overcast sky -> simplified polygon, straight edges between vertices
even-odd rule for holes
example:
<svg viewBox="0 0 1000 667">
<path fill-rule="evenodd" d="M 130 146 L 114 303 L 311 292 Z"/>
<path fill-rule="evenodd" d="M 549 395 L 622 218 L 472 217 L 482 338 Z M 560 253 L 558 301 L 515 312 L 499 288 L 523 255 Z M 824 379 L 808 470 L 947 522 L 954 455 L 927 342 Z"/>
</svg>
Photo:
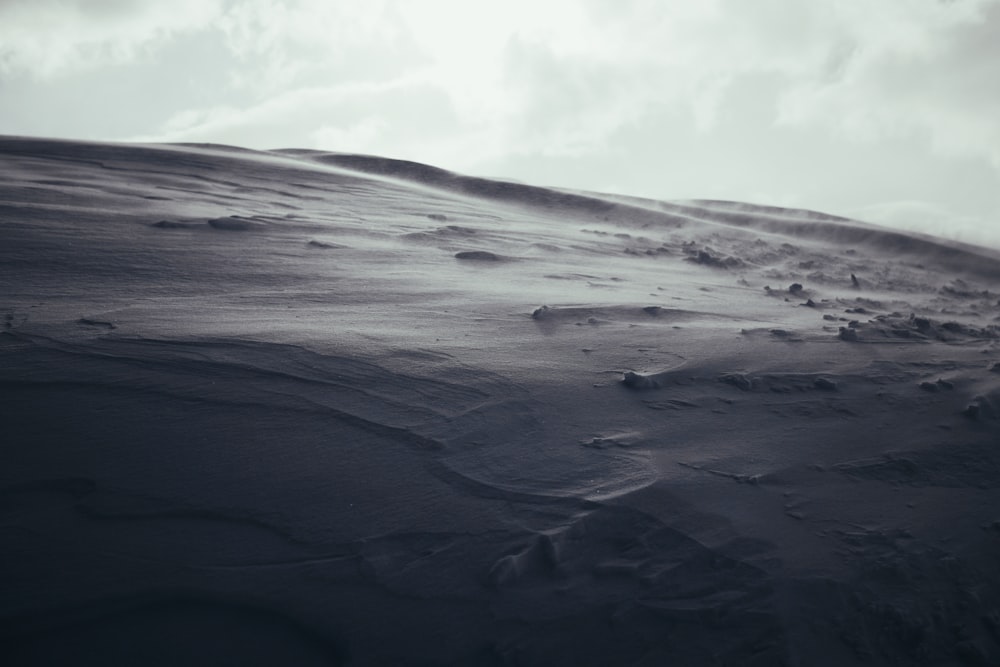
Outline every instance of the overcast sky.
<svg viewBox="0 0 1000 667">
<path fill-rule="evenodd" d="M 40 0 L 0 0 L 0 133 L 103 140 L 216 142 L 258 148 L 300 147 L 369 153 L 421 161 L 457 171 L 551 185 L 669 199 L 703 197 L 807 207 L 1000 247 L 1000 0 Z"/>
</svg>

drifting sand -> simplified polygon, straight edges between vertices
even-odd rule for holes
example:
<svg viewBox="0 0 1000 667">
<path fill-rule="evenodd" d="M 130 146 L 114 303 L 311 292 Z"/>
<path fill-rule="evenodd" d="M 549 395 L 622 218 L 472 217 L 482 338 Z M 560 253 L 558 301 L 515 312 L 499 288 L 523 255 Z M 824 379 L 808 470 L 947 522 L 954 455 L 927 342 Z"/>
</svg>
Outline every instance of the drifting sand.
<svg viewBox="0 0 1000 667">
<path fill-rule="evenodd" d="M 299 150 L 257 152 L 218 146 L 111 145 L 0 137 L 0 363 L 4 464 L 0 469 L 0 641 L 4 664 L 689 665 L 999 664 L 1000 646 L 1000 255 L 813 212 L 712 201 L 665 202 L 568 192 L 462 176 L 406 161 Z"/>
</svg>

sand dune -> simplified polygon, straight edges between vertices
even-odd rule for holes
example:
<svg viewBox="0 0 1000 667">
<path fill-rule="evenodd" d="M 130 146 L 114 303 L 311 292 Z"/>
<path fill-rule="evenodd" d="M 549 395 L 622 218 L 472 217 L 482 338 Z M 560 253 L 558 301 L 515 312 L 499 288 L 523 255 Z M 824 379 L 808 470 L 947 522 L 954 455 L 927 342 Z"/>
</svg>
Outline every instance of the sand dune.
<svg viewBox="0 0 1000 667">
<path fill-rule="evenodd" d="M 0 469 L 0 644 L 5 664 L 686 665 L 967 665 L 1000 663 L 1000 257 L 996 252 L 808 211 L 709 200 L 660 202 L 469 177 L 409 161 L 305 150 L 254 151 L 215 145 L 127 145 L 0 137 L 0 361 L 4 462 Z"/>
</svg>

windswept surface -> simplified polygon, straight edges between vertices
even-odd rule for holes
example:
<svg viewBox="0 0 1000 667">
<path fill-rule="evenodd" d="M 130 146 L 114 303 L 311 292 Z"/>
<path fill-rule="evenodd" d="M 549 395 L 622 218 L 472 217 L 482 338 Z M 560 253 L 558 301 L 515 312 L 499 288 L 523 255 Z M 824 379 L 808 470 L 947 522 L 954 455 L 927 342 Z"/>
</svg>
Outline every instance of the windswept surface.
<svg viewBox="0 0 1000 667">
<path fill-rule="evenodd" d="M 900 233 L 821 213 L 712 201 L 659 202 L 472 178 L 411 162 L 304 150 L 255 151 L 208 145 L 116 145 L 0 137 L 0 399 L 4 413 L 0 498 L 0 643 L 4 664 L 685 665 L 997 664 L 1000 653 L 1000 257 L 993 251 Z"/>
</svg>

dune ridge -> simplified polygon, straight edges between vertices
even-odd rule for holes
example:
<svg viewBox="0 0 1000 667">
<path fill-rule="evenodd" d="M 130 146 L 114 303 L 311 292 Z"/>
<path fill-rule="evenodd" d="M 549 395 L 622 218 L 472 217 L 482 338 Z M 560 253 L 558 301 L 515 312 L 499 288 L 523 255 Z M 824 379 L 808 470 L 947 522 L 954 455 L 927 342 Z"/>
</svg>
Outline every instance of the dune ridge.
<svg viewBox="0 0 1000 667">
<path fill-rule="evenodd" d="M 691 220 L 729 225 L 793 237 L 813 238 L 831 243 L 872 246 L 888 251 L 931 258 L 950 268 L 961 268 L 994 276 L 1000 269 L 1000 252 L 911 232 L 895 231 L 820 212 L 711 200 L 694 200 L 689 204 L 627 198 L 607 198 L 595 193 L 578 193 L 505 181 L 465 176 L 420 163 L 363 155 L 326 153 L 310 154 L 307 159 L 356 171 L 394 177 L 485 198 L 538 206 L 558 206 L 565 209 L 579 209 L 589 213 L 634 217 L 648 224 L 652 221 L 640 211 L 649 210 L 666 214 L 653 220 L 660 224 L 680 226 Z"/>
</svg>

